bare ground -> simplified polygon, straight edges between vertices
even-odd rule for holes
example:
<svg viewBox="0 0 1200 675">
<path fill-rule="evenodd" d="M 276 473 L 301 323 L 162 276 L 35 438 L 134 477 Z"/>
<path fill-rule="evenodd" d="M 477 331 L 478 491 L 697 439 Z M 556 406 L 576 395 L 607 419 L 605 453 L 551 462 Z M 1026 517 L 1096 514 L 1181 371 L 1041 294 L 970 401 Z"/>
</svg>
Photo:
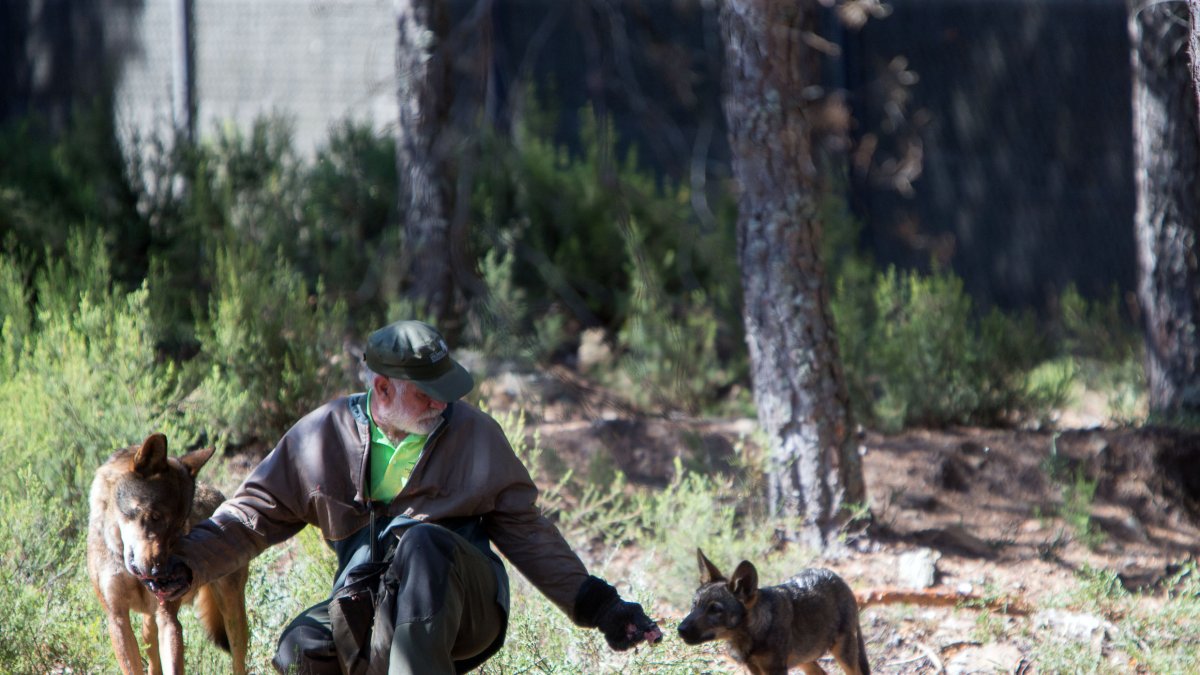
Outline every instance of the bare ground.
<svg viewBox="0 0 1200 675">
<path fill-rule="evenodd" d="M 1148 603 L 1160 602 L 1170 579 L 1197 554 L 1200 475 L 1193 467 L 1200 437 L 1152 429 L 1092 427 L 1084 429 L 1047 430 L 985 429 L 911 430 L 894 436 L 864 431 L 860 440 L 873 523 L 865 533 L 851 539 L 851 552 L 819 561 L 847 578 L 863 598 L 872 590 L 917 590 L 928 602 L 869 605 L 863 609 L 863 626 L 876 673 L 1048 672 L 1031 652 L 1033 633 L 1049 630 L 1061 631 L 1066 639 L 1093 640 L 1115 672 L 1140 672 L 1138 664 L 1104 644 L 1109 617 L 1044 611 L 1078 582 L 1081 569 L 1115 571 L 1121 584 Z M 661 485 L 670 478 L 675 457 L 720 468 L 754 427 L 754 421 L 643 417 L 601 390 L 561 372 L 549 378 L 502 376 L 483 382 L 480 394 L 493 411 L 516 405 L 533 412 L 527 430 L 567 465 L 584 471 L 603 457 L 636 482 Z M 1010 604 L 985 610 L 937 601 L 956 593 Z M 1072 484 L 1084 490 L 1082 500 L 1071 501 Z M 932 578 L 921 582 L 922 566 L 931 564 Z M 989 631 L 979 629 L 984 620 L 996 623 Z"/>
</svg>

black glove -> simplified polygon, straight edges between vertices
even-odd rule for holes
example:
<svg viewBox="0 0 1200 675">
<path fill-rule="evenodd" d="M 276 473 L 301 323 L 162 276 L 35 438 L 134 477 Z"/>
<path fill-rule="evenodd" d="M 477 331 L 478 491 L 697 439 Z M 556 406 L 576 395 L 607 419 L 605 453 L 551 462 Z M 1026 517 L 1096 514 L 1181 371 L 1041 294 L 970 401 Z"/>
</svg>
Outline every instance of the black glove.
<svg viewBox="0 0 1200 675">
<path fill-rule="evenodd" d="M 193 578 L 193 573 L 189 566 L 176 556 L 172 555 L 162 567 L 152 576 L 142 579 L 147 588 L 157 597 L 160 603 L 177 600 L 186 594 L 191 589 Z"/>
<path fill-rule="evenodd" d="M 644 640 L 654 644 L 662 640 L 662 633 L 655 622 L 645 614 L 640 604 L 622 600 L 616 590 L 603 580 L 591 575 L 581 586 L 575 601 L 575 615 L 579 626 L 599 628 L 612 649 L 622 651 L 629 649 Z"/>
</svg>

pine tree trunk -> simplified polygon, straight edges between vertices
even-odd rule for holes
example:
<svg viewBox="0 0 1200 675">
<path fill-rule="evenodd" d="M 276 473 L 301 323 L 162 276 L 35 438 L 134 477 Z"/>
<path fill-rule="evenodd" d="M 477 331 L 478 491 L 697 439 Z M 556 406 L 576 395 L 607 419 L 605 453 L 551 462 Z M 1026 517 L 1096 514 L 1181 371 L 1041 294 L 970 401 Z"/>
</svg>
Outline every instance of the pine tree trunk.
<svg viewBox="0 0 1200 675">
<path fill-rule="evenodd" d="M 819 4 L 815 1 L 728 0 L 720 13 L 727 52 L 725 105 L 734 175 L 739 187 L 737 237 L 744 298 L 743 312 L 759 421 L 770 439 L 769 506 L 779 516 L 802 516 L 804 525 L 794 532 L 808 545 L 827 546 L 844 520 L 845 506 L 865 500 L 861 464 L 853 439 L 851 418 L 819 254 L 820 224 L 817 220 L 816 188 L 817 179 L 809 120 L 811 87 L 819 83 L 820 55 L 803 39 L 816 28 Z"/>
<path fill-rule="evenodd" d="M 1146 367 L 1151 413 L 1168 418 L 1200 414 L 1200 266 L 1197 236 L 1200 213 L 1200 141 L 1195 74 L 1187 51 L 1196 28 L 1189 29 L 1187 4 L 1133 0 L 1129 10 L 1133 68 L 1134 157 L 1137 201 L 1135 224 L 1139 265 L 1139 294 L 1147 354 Z"/>
<path fill-rule="evenodd" d="M 451 262 L 449 203 L 451 180 L 447 174 L 446 135 L 439 132 L 446 128 L 452 95 L 448 64 L 440 42 L 447 34 L 445 9 L 439 0 L 401 0 L 396 3 L 397 34 L 398 38 L 396 75 L 399 112 L 397 135 L 397 165 L 399 173 L 400 212 L 404 220 L 403 268 L 407 273 L 407 296 L 428 313 L 424 318 L 437 322 L 450 318 L 454 289 Z"/>
</svg>

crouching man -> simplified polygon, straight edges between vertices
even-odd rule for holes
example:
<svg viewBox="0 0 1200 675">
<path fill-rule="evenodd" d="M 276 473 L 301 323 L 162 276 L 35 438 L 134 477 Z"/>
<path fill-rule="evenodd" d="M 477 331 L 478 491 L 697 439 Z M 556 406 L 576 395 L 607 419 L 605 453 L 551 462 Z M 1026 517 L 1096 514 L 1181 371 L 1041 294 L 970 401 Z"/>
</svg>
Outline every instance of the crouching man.
<svg viewBox="0 0 1200 675">
<path fill-rule="evenodd" d="M 495 419 L 460 399 L 474 387 L 473 378 L 449 353 L 445 340 L 432 326 L 416 321 L 398 321 L 370 334 L 367 346 L 368 391 L 331 401 L 300 419 L 224 505 L 177 543 L 171 569 L 148 583 L 162 595 L 176 598 L 192 586 L 218 578 L 310 525 L 317 526 L 338 557 L 333 597 L 303 612 L 282 631 L 273 665 L 284 673 L 386 672 L 425 675 L 465 672 L 479 666 L 502 646 L 509 614 L 509 584 L 504 568 L 492 545 L 579 626 L 600 628 L 612 649 L 625 650 L 644 640 L 659 641 L 662 633 L 638 604 L 624 601 L 610 584 L 590 574 L 554 525 L 536 509 L 537 489 Z"/>
</svg>

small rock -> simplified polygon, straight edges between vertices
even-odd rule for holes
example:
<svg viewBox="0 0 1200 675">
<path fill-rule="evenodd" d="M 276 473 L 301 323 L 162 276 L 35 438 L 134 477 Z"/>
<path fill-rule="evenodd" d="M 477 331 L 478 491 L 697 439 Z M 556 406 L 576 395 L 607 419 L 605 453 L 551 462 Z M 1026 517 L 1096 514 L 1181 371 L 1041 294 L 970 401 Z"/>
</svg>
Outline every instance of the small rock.
<svg viewBox="0 0 1200 675">
<path fill-rule="evenodd" d="M 1065 610 L 1053 609 L 1040 612 L 1035 615 L 1033 621 L 1035 626 L 1048 630 L 1068 640 L 1076 642 L 1089 642 L 1098 650 L 1102 648 L 1105 641 L 1118 630 L 1112 623 L 1094 615 L 1070 612 Z"/>
<path fill-rule="evenodd" d="M 1015 668 L 1022 662 L 1023 656 L 1021 652 L 1016 646 L 1005 643 L 991 643 L 968 647 L 959 652 L 947 661 L 945 665 L 945 674 L 950 675 L 964 675 L 980 673 L 1014 672 Z"/>
<path fill-rule="evenodd" d="M 611 348 L 606 341 L 604 330 L 599 328 L 590 328 L 582 332 L 577 357 L 580 371 L 585 373 L 597 366 L 606 364 L 612 361 L 613 357 Z"/>
<path fill-rule="evenodd" d="M 930 588 L 936 584 L 937 576 L 936 564 L 941 555 L 930 549 L 919 549 L 899 555 L 898 564 L 898 575 L 900 583 L 908 588 L 921 589 Z"/>
</svg>

